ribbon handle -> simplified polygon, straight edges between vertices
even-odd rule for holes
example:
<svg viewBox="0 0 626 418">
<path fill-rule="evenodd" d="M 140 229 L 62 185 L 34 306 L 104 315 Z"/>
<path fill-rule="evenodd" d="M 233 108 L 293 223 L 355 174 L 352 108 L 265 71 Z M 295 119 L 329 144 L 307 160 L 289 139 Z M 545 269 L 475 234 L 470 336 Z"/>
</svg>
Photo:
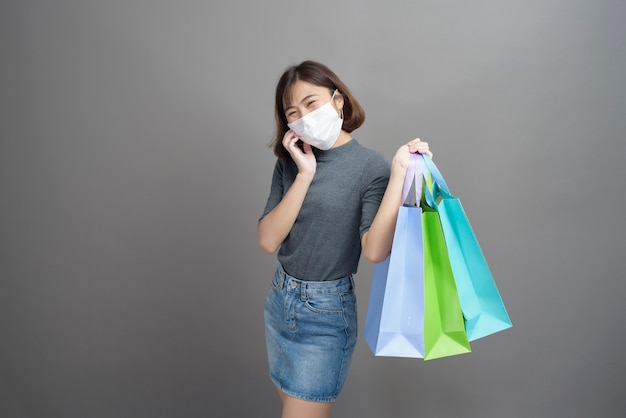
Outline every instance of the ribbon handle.
<svg viewBox="0 0 626 418">
<path fill-rule="evenodd" d="M 404 184 L 402 192 L 402 202 L 404 205 L 411 194 L 411 197 L 415 196 L 415 204 L 419 205 L 422 189 L 422 177 L 424 174 L 424 162 L 419 154 L 411 153 L 410 158 L 406 175 L 405 174 Z"/>
<path fill-rule="evenodd" d="M 428 205 L 434 209 L 436 209 L 436 198 L 441 195 L 451 197 L 452 195 L 439 169 L 428 155 L 422 154 L 422 158 L 425 168 L 422 172 L 428 186 L 429 180 L 428 175 L 429 172 L 432 179 L 432 188 L 428 187 L 424 188 L 425 199 Z"/>
</svg>

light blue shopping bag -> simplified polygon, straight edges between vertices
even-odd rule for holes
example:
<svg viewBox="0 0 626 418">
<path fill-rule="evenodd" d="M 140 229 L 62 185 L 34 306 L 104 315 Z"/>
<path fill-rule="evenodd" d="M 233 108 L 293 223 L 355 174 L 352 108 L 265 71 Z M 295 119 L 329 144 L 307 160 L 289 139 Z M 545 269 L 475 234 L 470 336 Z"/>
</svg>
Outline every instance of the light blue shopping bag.
<svg viewBox="0 0 626 418">
<path fill-rule="evenodd" d="M 375 264 L 364 330 L 364 337 L 375 356 L 424 358 L 424 285 L 422 223 L 422 210 L 419 206 L 422 184 L 422 160 L 414 154 L 411 158 L 404 185 L 402 201 L 405 202 L 410 195 L 415 198 L 415 203 L 405 204 L 399 208 L 391 253 L 384 262 Z"/>
</svg>

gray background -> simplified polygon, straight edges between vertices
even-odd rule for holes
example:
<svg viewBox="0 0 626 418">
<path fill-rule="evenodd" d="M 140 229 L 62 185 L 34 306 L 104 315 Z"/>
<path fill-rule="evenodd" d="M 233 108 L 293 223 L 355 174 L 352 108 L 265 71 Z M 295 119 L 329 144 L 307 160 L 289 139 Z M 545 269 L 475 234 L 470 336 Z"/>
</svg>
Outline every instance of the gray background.
<svg viewBox="0 0 626 418">
<path fill-rule="evenodd" d="M 262 319 L 263 300 L 277 261 L 257 248 L 255 226 L 268 194 L 274 157 L 266 145 L 273 133 L 273 91 L 278 77 L 287 66 L 311 58 L 328 64 L 350 86 L 365 108 L 369 119 L 355 134 L 359 141 L 391 157 L 399 145 L 417 136 L 429 141 L 452 191 L 461 198 L 489 262 L 515 327 L 475 342 L 471 354 L 431 361 L 373 357 L 361 335 L 351 373 L 333 417 L 623 417 L 625 403 L 624 317 L 626 225 L 623 214 L 625 190 L 626 5 L 620 1 L 547 0 L 458 2 L 448 1 L 168 1 L 21 1 L 3 1 L 0 8 L 0 416 L 8 418 L 55 417 L 278 417 L 280 404 L 267 375 Z M 362 330 L 373 267 L 363 260 L 357 278 Z"/>
</svg>

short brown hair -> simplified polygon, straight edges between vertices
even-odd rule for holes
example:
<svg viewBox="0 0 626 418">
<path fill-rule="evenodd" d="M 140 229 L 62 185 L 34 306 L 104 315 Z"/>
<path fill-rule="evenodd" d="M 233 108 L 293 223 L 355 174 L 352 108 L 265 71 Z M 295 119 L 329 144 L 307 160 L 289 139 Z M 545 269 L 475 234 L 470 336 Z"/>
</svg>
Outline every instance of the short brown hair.
<svg viewBox="0 0 626 418">
<path fill-rule="evenodd" d="M 331 93 L 335 90 L 342 95 L 344 100 L 343 111 L 343 124 L 342 129 L 348 132 L 352 132 L 361 126 L 365 119 L 365 112 L 348 88 L 331 69 L 320 63 L 312 61 L 305 61 L 297 65 L 291 66 L 281 76 L 276 87 L 275 108 L 276 135 L 269 145 L 273 148 L 275 156 L 282 158 L 290 158 L 289 154 L 282 144 L 282 140 L 285 134 L 289 130 L 287 119 L 284 113 L 284 104 L 290 97 L 292 88 L 296 81 L 301 80 L 317 86 L 328 88 Z"/>
</svg>

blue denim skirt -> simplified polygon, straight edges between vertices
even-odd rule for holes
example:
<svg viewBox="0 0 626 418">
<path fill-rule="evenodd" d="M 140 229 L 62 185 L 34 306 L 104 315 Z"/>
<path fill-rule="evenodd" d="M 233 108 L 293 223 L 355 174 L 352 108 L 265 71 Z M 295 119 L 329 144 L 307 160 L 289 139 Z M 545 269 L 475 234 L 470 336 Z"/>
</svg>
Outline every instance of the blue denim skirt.
<svg viewBox="0 0 626 418">
<path fill-rule="evenodd" d="M 319 282 L 302 281 L 290 276 L 279 266 L 274 277 L 265 302 L 265 330 L 270 376 L 275 385 L 287 395 L 304 400 L 316 402 L 334 402 L 342 389 L 346 380 L 357 338 L 357 322 L 356 299 L 352 275 L 335 280 Z"/>
</svg>

